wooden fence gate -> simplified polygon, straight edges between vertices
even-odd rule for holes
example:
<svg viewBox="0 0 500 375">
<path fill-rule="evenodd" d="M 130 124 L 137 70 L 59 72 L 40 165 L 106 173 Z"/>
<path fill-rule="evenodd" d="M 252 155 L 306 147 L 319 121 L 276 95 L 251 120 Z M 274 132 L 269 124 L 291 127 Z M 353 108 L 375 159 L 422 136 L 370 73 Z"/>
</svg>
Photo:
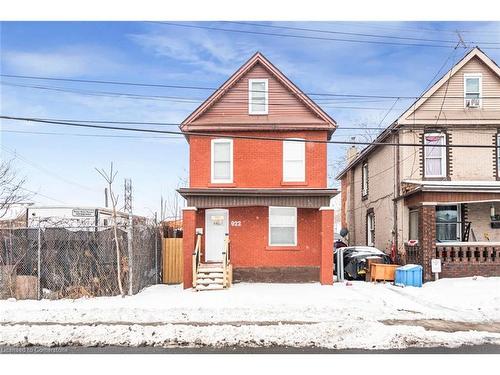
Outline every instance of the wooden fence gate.
<svg viewBox="0 0 500 375">
<path fill-rule="evenodd" d="M 182 283 L 183 279 L 183 251 L 182 238 L 164 238 L 162 241 L 162 248 L 163 270 L 163 283 L 168 284 L 175 284 Z"/>
</svg>

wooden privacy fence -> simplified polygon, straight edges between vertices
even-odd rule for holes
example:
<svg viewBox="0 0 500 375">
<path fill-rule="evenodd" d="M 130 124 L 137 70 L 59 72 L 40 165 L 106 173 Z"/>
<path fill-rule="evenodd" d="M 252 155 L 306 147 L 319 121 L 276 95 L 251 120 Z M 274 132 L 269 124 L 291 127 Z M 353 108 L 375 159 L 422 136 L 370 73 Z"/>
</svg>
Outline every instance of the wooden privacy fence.
<svg viewBox="0 0 500 375">
<path fill-rule="evenodd" d="M 162 241 L 162 248 L 163 270 L 163 283 L 168 284 L 173 284 L 182 283 L 183 279 L 183 251 L 182 238 L 164 238 Z"/>
</svg>

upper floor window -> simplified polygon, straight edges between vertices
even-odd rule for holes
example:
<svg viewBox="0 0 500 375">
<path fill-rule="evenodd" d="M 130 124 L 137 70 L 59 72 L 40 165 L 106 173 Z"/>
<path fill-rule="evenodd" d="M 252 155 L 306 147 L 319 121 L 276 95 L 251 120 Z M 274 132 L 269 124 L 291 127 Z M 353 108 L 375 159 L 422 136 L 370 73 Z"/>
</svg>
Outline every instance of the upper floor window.
<svg viewBox="0 0 500 375">
<path fill-rule="evenodd" d="M 283 143 L 283 182 L 305 182 L 305 142 L 286 140 Z"/>
<path fill-rule="evenodd" d="M 464 74 L 464 106 L 467 108 L 474 108 L 481 107 L 482 102 L 481 97 L 482 99 L 482 76 L 479 72 L 478 74 Z"/>
<path fill-rule="evenodd" d="M 211 179 L 212 183 L 233 183 L 233 143 L 232 139 L 213 139 L 211 142 Z"/>
<path fill-rule="evenodd" d="M 362 197 L 366 197 L 368 194 L 368 164 L 369 163 L 365 162 L 362 165 Z"/>
<path fill-rule="evenodd" d="M 268 79 L 249 79 L 249 114 L 268 114 Z"/>
<path fill-rule="evenodd" d="M 269 207 L 269 246 L 297 246 L 297 207 Z"/>
<path fill-rule="evenodd" d="M 443 133 L 428 133 L 424 135 L 424 177 L 446 177 L 446 152 L 447 148 L 442 146 L 446 145 L 446 135 Z"/>
</svg>

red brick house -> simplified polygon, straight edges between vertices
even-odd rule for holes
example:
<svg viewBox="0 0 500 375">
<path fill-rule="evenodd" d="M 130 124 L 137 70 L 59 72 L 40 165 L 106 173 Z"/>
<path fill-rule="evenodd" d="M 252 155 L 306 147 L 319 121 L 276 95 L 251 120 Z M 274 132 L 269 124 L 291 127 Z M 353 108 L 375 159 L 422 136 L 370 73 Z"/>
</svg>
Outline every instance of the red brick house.
<svg viewBox="0 0 500 375">
<path fill-rule="evenodd" d="M 329 140 L 336 127 L 335 121 L 299 89 L 260 53 L 256 53 L 180 125 L 190 146 L 190 166 L 189 187 L 177 190 L 188 201 L 183 213 L 184 235 L 184 287 L 202 289 L 224 285 L 228 287 L 226 270 L 232 269 L 234 281 L 293 282 L 319 281 L 323 284 L 331 284 L 333 280 L 333 211 L 329 204 L 331 198 L 337 194 L 336 190 L 327 188 L 327 145 L 321 142 Z"/>
</svg>

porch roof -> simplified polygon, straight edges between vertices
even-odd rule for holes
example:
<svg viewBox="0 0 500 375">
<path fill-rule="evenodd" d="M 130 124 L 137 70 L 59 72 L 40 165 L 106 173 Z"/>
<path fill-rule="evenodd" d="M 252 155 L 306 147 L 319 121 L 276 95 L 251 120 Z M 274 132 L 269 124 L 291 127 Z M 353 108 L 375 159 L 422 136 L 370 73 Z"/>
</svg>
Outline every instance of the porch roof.
<svg viewBox="0 0 500 375">
<path fill-rule="evenodd" d="M 418 191 L 454 192 L 496 192 L 500 193 L 500 181 L 450 181 L 434 180 L 430 181 L 414 180 L 403 180 L 402 183 L 410 186 L 406 195 L 412 194 Z"/>
<path fill-rule="evenodd" d="M 200 208 L 252 206 L 290 206 L 302 208 L 318 208 L 330 205 L 330 199 L 338 194 L 337 189 L 323 189 L 315 188 L 311 189 L 297 188 L 234 188 L 181 188 L 177 190 L 187 201 L 188 206 L 192 206 Z"/>
</svg>

